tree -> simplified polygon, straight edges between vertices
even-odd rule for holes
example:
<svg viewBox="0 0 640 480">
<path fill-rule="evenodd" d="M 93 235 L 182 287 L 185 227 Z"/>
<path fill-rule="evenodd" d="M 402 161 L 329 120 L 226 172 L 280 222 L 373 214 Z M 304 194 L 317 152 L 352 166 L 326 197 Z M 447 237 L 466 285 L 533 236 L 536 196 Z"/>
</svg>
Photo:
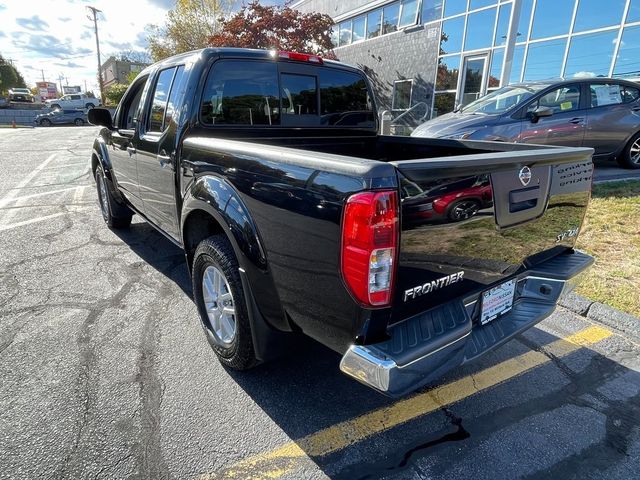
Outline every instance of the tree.
<svg viewBox="0 0 640 480">
<path fill-rule="evenodd" d="M 11 88 L 16 87 L 26 87 L 26 84 L 22 76 L 14 66 L 14 65 L 9 62 L 5 61 L 1 54 L 0 57 L 0 93 L 5 92 Z"/>
<path fill-rule="evenodd" d="M 230 13 L 235 0 L 177 0 L 175 8 L 169 11 L 164 26 L 151 25 L 147 26 L 149 47 L 152 59 L 157 61 L 172 55 L 206 47 L 209 38 L 219 32 L 222 18 Z"/>
<path fill-rule="evenodd" d="M 114 58 L 119 61 L 123 61 L 133 63 L 149 64 L 153 62 L 149 53 L 145 51 L 131 50 L 123 50 L 113 55 Z"/>
<path fill-rule="evenodd" d="M 331 29 L 334 22 L 328 15 L 316 13 L 304 14 L 287 6 L 262 6 L 257 0 L 253 0 L 247 5 L 242 7 L 240 11 L 232 17 L 222 22 L 222 31 L 209 37 L 209 45 L 220 47 L 224 46 L 231 47 L 274 49 L 310 53 L 316 53 L 335 58 L 332 52 Z"/>
<path fill-rule="evenodd" d="M 117 105 L 122 98 L 128 87 L 129 86 L 125 84 L 115 83 L 108 86 L 105 90 L 105 99 L 103 99 L 103 104 L 108 105 Z"/>
</svg>

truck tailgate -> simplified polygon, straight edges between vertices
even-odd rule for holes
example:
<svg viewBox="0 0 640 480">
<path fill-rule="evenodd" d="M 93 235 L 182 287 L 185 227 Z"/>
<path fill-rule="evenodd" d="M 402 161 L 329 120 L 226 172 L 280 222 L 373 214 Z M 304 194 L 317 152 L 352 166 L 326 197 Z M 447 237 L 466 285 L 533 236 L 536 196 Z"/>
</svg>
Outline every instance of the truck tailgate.
<svg viewBox="0 0 640 480">
<path fill-rule="evenodd" d="M 479 292 L 508 278 L 524 268 L 530 268 L 572 247 L 583 221 L 590 195 L 593 171 L 592 148 L 542 148 L 529 150 L 474 154 L 465 156 L 391 162 L 399 171 L 401 194 L 401 240 L 394 303 L 393 323 L 452 298 Z"/>
</svg>

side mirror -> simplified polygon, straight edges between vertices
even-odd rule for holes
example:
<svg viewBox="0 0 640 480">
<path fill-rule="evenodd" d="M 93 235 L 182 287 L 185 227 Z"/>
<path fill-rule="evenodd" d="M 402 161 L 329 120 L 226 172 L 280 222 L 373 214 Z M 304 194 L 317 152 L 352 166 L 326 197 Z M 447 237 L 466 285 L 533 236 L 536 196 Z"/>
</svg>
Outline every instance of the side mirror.
<svg viewBox="0 0 640 480">
<path fill-rule="evenodd" d="M 109 110 L 102 108 L 94 108 L 89 110 L 87 116 L 88 120 L 91 124 L 105 127 L 111 130 L 113 129 L 113 121 Z"/>
<path fill-rule="evenodd" d="M 552 108 L 543 106 L 539 106 L 534 110 L 530 113 L 532 122 L 535 123 L 541 118 L 544 117 L 548 117 L 552 116 L 554 112 Z"/>
</svg>

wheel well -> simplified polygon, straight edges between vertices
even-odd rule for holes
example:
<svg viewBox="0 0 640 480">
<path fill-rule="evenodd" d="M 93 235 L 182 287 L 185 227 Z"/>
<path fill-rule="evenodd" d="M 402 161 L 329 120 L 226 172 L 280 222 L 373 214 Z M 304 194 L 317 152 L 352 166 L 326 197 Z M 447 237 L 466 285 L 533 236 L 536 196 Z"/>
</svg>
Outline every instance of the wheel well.
<svg viewBox="0 0 640 480">
<path fill-rule="evenodd" d="M 93 154 L 91 158 L 91 166 L 94 179 L 98 167 L 99 161 L 97 155 Z"/>
<path fill-rule="evenodd" d="M 183 229 L 183 242 L 185 251 L 187 255 L 188 263 L 190 269 L 195 251 L 199 243 L 203 240 L 213 235 L 224 233 L 224 229 L 217 220 L 213 218 L 210 214 L 202 210 L 195 210 L 188 215 L 185 221 Z"/>
</svg>

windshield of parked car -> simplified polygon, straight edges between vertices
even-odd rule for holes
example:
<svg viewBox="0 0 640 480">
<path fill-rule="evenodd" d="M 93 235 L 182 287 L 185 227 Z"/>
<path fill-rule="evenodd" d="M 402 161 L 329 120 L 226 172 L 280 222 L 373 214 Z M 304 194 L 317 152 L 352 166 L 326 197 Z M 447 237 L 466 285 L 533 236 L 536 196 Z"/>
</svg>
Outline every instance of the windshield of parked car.
<svg viewBox="0 0 640 480">
<path fill-rule="evenodd" d="M 478 113 L 491 115 L 504 113 L 530 98 L 534 94 L 548 86 L 544 84 L 536 84 L 524 86 L 509 86 L 501 88 L 475 101 L 464 107 L 461 111 L 465 113 Z"/>
<path fill-rule="evenodd" d="M 17 93 L 30 93 L 30 91 L 26 88 L 14 88 L 13 91 Z"/>
</svg>

